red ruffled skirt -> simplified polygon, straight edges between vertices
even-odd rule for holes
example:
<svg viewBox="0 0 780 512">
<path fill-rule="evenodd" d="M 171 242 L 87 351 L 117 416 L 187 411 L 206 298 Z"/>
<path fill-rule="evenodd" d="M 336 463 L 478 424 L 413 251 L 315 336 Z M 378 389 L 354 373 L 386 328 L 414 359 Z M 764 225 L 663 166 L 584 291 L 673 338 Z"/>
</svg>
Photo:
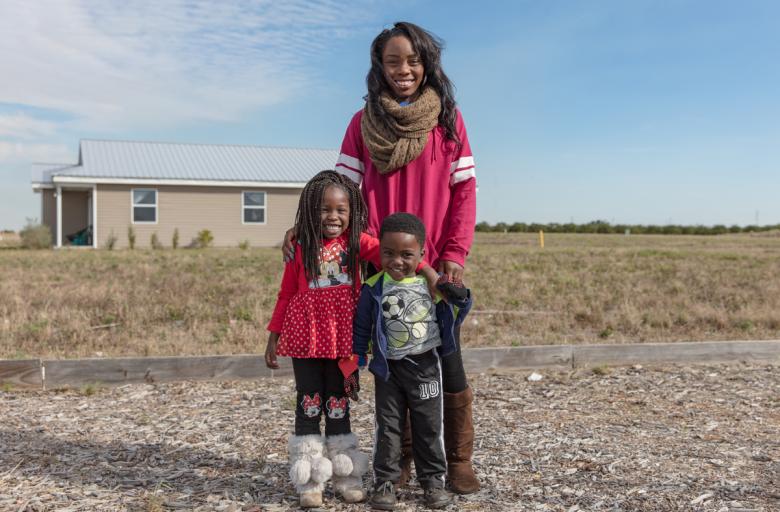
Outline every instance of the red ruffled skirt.
<svg viewBox="0 0 780 512">
<path fill-rule="evenodd" d="M 353 318 L 357 303 L 358 295 L 353 289 L 352 284 L 322 288 L 309 289 L 298 293 L 290 300 L 287 308 L 277 349 L 277 355 L 298 358 L 318 358 L 335 359 L 351 356 L 352 349 Z"/>
</svg>

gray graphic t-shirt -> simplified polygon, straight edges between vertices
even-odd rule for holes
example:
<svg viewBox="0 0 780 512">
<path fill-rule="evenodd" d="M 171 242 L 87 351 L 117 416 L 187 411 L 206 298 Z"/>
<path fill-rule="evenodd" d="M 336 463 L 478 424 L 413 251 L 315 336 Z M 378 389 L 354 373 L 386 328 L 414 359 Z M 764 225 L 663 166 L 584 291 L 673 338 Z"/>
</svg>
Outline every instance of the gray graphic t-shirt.
<svg viewBox="0 0 780 512">
<path fill-rule="evenodd" d="M 436 316 L 435 306 L 427 287 L 426 280 L 421 276 L 416 276 L 397 281 L 384 274 L 383 293 L 381 301 L 384 331 L 388 341 L 387 358 L 395 360 L 402 359 L 408 355 L 421 354 L 441 345 L 441 339 Z"/>
</svg>

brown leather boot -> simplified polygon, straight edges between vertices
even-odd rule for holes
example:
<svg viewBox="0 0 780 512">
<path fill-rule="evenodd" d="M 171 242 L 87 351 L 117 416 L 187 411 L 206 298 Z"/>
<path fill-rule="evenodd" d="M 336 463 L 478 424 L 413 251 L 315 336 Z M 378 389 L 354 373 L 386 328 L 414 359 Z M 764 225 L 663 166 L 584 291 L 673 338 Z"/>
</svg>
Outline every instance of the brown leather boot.
<svg viewBox="0 0 780 512">
<path fill-rule="evenodd" d="M 471 387 L 467 387 L 464 391 L 457 393 L 444 393 L 444 435 L 447 463 L 447 471 L 451 489 L 458 494 L 468 494 L 476 492 L 481 487 L 472 467 L 471 460 L 473 453 L 474 431 L 472 411 L 473 393 Z"/>
<path fill-rule="evenodd" d="M 411 476 L 413 457 L 411 427 L 411 423 L 408 411 L 405 424 L 405 428 L 403 433 L 401 447 L 401 473 L 398 484 L 398 487 L 406 487 Z"/>
</svg>

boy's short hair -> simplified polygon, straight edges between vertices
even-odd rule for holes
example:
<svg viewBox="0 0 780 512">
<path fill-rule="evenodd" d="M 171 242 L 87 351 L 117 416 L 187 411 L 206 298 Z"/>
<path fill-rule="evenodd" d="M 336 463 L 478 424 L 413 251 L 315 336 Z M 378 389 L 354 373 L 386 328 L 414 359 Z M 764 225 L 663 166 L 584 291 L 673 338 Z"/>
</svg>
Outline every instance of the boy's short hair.
<svg viewBox="0 0 780 512">
<path fill-rule="evenodd" d="M 405 233 L 414 235 L 422 249 L 425 245 L 426 235 L 426 230 L 425 226 L 420 218 L 412 214 L 404 212 L 399 212 L 387 216 L 383 221 L 380 229 L 379 238 L 381 240 L 385 233 Z"/>
</svg>

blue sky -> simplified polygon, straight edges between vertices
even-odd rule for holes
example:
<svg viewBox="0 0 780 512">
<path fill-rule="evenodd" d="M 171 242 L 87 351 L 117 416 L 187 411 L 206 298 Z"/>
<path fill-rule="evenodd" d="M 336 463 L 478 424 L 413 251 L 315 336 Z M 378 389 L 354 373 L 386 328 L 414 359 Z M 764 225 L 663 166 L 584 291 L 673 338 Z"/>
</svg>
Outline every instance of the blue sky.
<svg viewBox="0 0 780 512">
<path fill-rule="evenodd" d="M 420 1 L 372 2 L 305 1 L 267 2 L 147 1 L 3 0 L 0 11 L 0 228 L 20 229 L 27 217 L 39 217 L 40 201 L 30 188 L 31 162 L 75 162 L 79 139 L 89 138 L 320 147 L 338 147 L 351 114 L 361 108 L 369 44 L 378 31 L 398 20 L 414 21 L 445 40 L 444 66 L 455 85 L 476 160 L 479 186 L 478 221 L 581 222 L 602 219 L 616 223 L 747 224 L 780 224 L 780 44 L 780 3 L 772 1 L 593 1 L 441 2 Z"/>
</svg>

